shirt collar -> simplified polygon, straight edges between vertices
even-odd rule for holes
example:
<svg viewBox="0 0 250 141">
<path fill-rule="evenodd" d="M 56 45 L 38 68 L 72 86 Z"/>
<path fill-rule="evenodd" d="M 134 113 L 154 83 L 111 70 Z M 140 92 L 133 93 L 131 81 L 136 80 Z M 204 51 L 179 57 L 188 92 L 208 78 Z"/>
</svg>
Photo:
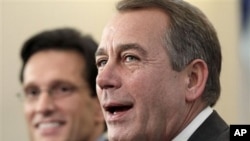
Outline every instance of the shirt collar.
<svg viewBox="0 0 250 141">
<path fill-rule="evenodd" d="M 178 134 L 172 141 L 184 141 L 188 140 L 188 139 L 198 128 L 209 116 L 213 111 L 213 109 L 209 106 L 207 107 L 198 114 L 187 127 Z"/>
</svg>

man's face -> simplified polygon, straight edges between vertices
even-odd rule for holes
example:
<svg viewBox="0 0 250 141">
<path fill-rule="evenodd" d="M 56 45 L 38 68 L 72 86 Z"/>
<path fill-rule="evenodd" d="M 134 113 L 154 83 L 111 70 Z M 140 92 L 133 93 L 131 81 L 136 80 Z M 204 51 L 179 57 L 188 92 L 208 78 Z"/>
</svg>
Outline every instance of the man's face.
<svg viewBox="0 0 250 141">
<path fill-rule="evenodd" d="M 147 9 L 149 10 L 131 11 L 120 13 L 114 17 L 104 30 L 100 45 L 96 54 L 96 61 L 98 69 L 97 84 L 97 91 L 107 125 L 109 138 L 111 141 L 116 140 L 127 140 L 131 141 L 146 140 L 167 140 L 175 135 L 179 130 L 185 111 L 185 96 L 183 87 L 184 83 L 182 72 L 177 72 L 172 69 L 169 58 L 166 51 L 163 46 L 164 42 L 164 32 L 168 24 L 169 18 L 161 11 L 153 9 Z"/>
<path fill-rule="evenodd" d="M 93 131 L 96 122 L 95 116 L 97 109 L 98 103 L 96 99 L 91 97 L 90 89 L 87 83 L 83 78 L 83 72 L 85 65 L 85 63 L 78 53 L 71 51 L 48 50 L 36 53 L 29 59 L 24 70 L 24 79 L 23 86 L 26 96 L 24 109 L 26 118 L 31 135 L 32 141 L 80 141 L 88 139 Z"/>
</svg>

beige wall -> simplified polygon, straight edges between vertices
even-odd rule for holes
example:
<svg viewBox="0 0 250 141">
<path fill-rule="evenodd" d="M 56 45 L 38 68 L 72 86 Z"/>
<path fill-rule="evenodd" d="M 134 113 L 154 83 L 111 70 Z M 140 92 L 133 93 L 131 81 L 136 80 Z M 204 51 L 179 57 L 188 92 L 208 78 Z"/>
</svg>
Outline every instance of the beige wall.
<svg viewBox="0 0 250 141">
<path fill-rule="evenodd" d="M 25 40 L 32 35 L 42 30 L 57 27 L 70 26 L 75 27 L 83 31 L 92 35 L 99 42 L 102 30 L 102 29 L 108 19 L 114 11 L 114 4 L 116 0 L 30 0 L 3 0 L 2 6 L 0 5 L 0 69 L 0 141 L 28 141 L 27 133 L 22 112 L 22 104 L 16 97 L 16 93 L 21 91 L 20 85 L 18 80 L 18 76 L 20 67 L 19 51 L 20 47 Z M 239 93 L 240 75 L 238 51 L 238 31 L 239 20 L 237 8 L 237 0 L 188 0 L 202 9 L 208 16 L 217 30 L 221 42 L 223 55 L 223 63 L 221 79 L 222 87 L 222 95 L 220 101 L 215 107 L 221 114 L 229 124 L 234 123 L 250 123 L 249 119 L 243 121 L 241 117 L 246 115 L 245 110 L 249 110 L 249 107 L 244 109 L 240 108 L 240 102 Z"/>
<path fill-rule="evenodd" d="M 3 28 L 2 23 L 2 1 L 0 0 L 0 141 L 3 141 L 3 135 L 2 137 L 3 130 L 2 132 L 3 128 L 1 127 L 3 127 L 2 123 L 3 119 L 2 121 L 3 107 L 2 96 L 3 92 L 2 83 L 3 82 L 2 77 L 2 64 L 3 60 L 2 57 L 3 59 L 2 55 L 3 56 L 2 52 L 3 54 L 3 49 L 2 34 L 2 26 Z"/>
</svg>

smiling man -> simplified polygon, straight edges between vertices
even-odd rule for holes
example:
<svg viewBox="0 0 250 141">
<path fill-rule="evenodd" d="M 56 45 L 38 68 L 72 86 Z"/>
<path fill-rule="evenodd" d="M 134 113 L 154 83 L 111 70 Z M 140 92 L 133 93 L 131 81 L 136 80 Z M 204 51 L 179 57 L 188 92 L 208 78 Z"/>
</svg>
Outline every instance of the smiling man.
<svg viewBox="0 0 250 141">
<path fill-rule="evenodd" d="M 27 40 L 23 46 L 21 53 L 23 64 L 21 72 L 21 80 L 24 92 L 22 96 L 24 101 L 24 110 L 30 133 L 30 137 L 32 141 L 105 141 L 102 135 L 105 129 L 104 120 L 95 90 L 95 78 L 97 74 L 97 70 L 95 64 L 94 54 L 98 45 L 93 39 L 88 36 L 82 36 L 78 31 L 68 28 L 63 29 L 57 29 L 43 32 L 36 35 Z"/>
<path fill-rule="evenodd" d="M 118 12 L 106 26 L 103 32 L 100 44 L 96 52 L 96 63 L 98 68 L 97 83 L 97 92 L 108 128 L 109 141 L 201 141 L 229 141 L 229 127 L 213 108 L 218 99 L 220 94 L 220 86 L 219 77 L 221 69 L 221 54 L 220 45 L 215 31 L 213 27 L 205 16 L 201 11 L 189 4 L 181 0 L 124 0 L 117 4 Z"/>
</svg>

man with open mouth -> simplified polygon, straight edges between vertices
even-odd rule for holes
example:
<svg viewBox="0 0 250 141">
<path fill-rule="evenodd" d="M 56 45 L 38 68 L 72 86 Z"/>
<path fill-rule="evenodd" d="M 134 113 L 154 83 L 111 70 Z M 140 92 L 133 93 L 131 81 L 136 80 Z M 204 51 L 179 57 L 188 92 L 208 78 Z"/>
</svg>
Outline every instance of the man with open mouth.
<svg viewBox="0 0 250 141">
<path fill-rule="evenodd" d="M 220 84 L 219 77 L 221 69 L 221 51 L 219 42 L 215 30 L 209 21 L 201 11 L 195 7 L 182 0 L 123 0 L 118 3 L 117 8 L 118 11 L 105 27 L 103 31 L 101 41 L 96 53 L 96 63 L 98 70 L 97 81 L 97 92 L 107 125 L 108 131 L 108 136 L 110 141 L 204 141 L 229 141 L 229 127 L 213 108 L 220 95 Z"/>
</svg>

